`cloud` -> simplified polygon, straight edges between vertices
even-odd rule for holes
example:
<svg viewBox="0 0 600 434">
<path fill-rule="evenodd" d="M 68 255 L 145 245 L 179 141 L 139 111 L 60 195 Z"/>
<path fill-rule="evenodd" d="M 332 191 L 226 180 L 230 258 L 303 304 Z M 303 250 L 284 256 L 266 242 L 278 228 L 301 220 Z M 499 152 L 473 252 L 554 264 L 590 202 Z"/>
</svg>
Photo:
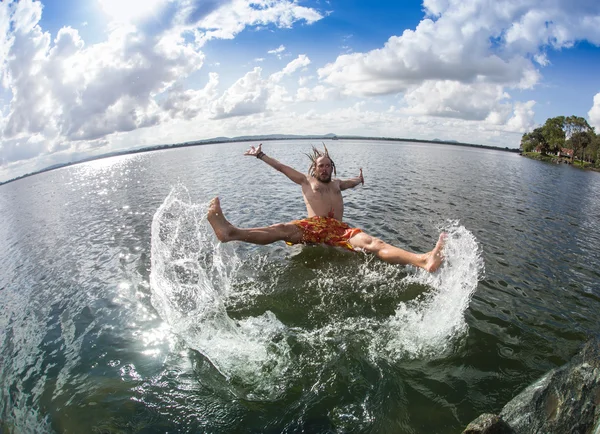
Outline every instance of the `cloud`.
<svg viewBox="0 0 600 434">
<path fill-rule="evenodd" d="M 109 16 L 114 23 L 126 23 L 139 22 L 151 15 L 160 15 L 164 13 L 163 8 L 168 0 L 129 0 L 125 1 L 119 0 L 95 0 L 101 9 Z"/>
<path fill-rule="evenodd" d="M 271 50 L 268 51 L 268 54 L 279 54 L 285 51 L 285 47 L 284 45 L 280 45 L 278 48 Z"/>
<path fill-rule="evenodd" d="M 25 160 L 36 156 L 45 153 L 46 147 L 42 138 L 43 136 L 36 134 L 28 139 L 12 140 L 3 141 L 1 151 L 2 149 L 0 163 L 4 165 L 12 161 Z"/>
<path fill-rule="evenodd" d="M 179 85 L 169 90 L 166 97 L 160 105 L 161 109 L 168 114 L 171 119 L 183 119 L 188 120 L 193 119 L 200 115 L 207 117 L 211 116 L 210 105 L 216 98 L 218 94 L 217 89 L 219 82 L 219 77 L 217 73 L 210 73 L 208 82 L 203 89 L 198 90 L 186 89 Z"/>
<path fill-rule="evenodd" d="M 282 59 L 284 53 L 286 49 L 284 45 L 280 45 L 278 48 L 270 50 L 266 53 L 273 55 L 275 55 L 278 59 Z"/>
<path fill-rule="evenodd" d="M 597 45 L 600 45 L 600 4 L 596 2 L 577 1 L 573 2 L 563 0 L 546 4 L 530 1 L 513 5 L 514 13 L 511 25 L 506 29 L 505 36 L 506 46 L 518 54 L 538 52 L 539 48 L 548 46 L 557 49 L 571 47 L 577 41 L 586 40 Z"/>
<path fill-rule="evenodd" d="M 245 116 L 266 111 L 266 103 L 269 95 L 265 82 L 261 75 L 262 71 L 261 67 L 256 67 L 246 74 L 229 88 L 224 93 L 215 103 L 213 107 L 214 119 L 220 119 L 239 116 Z"/>
<path fill-rule="evenodd" d="M 534 60 L 541 66 L 548 66 L 550 63 L 549 59 L 547 57 L 546 53 L 538 53 L 533 56 Z"/>
<path fill-rule="evenodd" d="M 300 55 L 295 59 L 288 63 L 283 69 L 272 74 L 266 79 L 262 77 L 262 68 L 256 67 L 238 80 L 229 88 L 212 105 L 213 119 L 224 119 L 232 117 L 246 116 L 269 111 L 276 111 L 280 109 L 287 103 L 293 102 L 293 98 L 289 96 L 287 89 L 279 84 L 283 77 L 292 75 L 296 71 L 309 65 L 312 61 L 305 55 Z"/>
<path fill-rule="evenodd" d="M 169 37 L 153 38 L 141 34 L 131 27 L 119 27 L 110 34 L 107 41 L 86 48 L 77 31 L 68 27 L 60 29 L 54 41 L 36 24 L 30 24 L 41 17 L 35 4 L 24 1 L 16 4 L 9 23 L 23 30 L 14 32 L 5 71 L 7 84 L 13 95 L 3 132 L 3 139 L 17 139 L 34 134 L 44 134 L 51 148 L 53 141 L 70 140 L 94 140 L 116 132 L 122 132 L 157 124 L 161 119 L 154 97 L 202 66 L 203 56 L 181 41 Z M 18 25 L 16 20 L 22 20 L 26 25 Z"/>
<path fill-rule="evenodd" d="M 511 131 L 519 133 L 533 129 L 535 125 L 533 108 L 536 102 L 531 100 L 524 103 L 519 102 L 515 103 L 512 116 L 508 120 L 506 123 L 506 131 Z"/>
<path fill-rule="evenodd" d="M 509 94 L 505 92 L 503 86 L 496 84 L 479 83 L 475 84 L 465 84 L 454 81 L 428 81 L 419 86 L 411 88 L 405 93 L 403 101 L 406 105 L 398 111 L 410 115 L 436 116 L 476 121 L 483 121 L 487 124 L 502 126 L 508 131 L 521 132 L 532 128 L 534 124 L 534 101 L 523 102 L 511 102 Z"/>
<path fill-rule="evenodd" d="M 481 82 L 503 84 L 530 86 L 536 80 L 537 74 L 530 61 L 523 57 L 512 57 L 505 60 L 497 54 L 489 52 L 487 45 L 488 38 L 487 29 L 479 29 L 463 33 L 458 23 L 449 23 L 441 17 L 438 21 L 424 20 L 419 24 L 415 31 L 407 30 L 400 36 L 392 36 L 382 48 L 365 53 L 357 53 L 339 56 L 335 61 L 318 70 L 321 79 L 327 83 L 341 87 L 349 95 L 371 95 L 390 94 L 404 91 L 411 86 L 427 81 L 440 80 L 449 80 L 464 83 Z"/>
<path fill-rule="evenodd" d="M 592 108 L 588 112 L 588 117 L 591 125 L 595 128 L 597 133 L 600 133 L 600 93 L 597 93 L 593 99 L 593 104 Z"/>
<path fill-rule="evenodd" d="M 0 108 L 0 157 L 3 165 L 66 149 L 74 150 L 106 145 L 110 136 L 176 121 L 185 121 L 200 116 L 206 119 L 246 115 L 267 110 L 267 104 L 276 105 L 286 100 L 286 90 L 260 78 L 260 71 L 249 72 L 218 99 L 218 74 L 209 74 L 209 82 L 201 89 L 189 89 L 187 79 L 204 66 L 204 54 L 199 50 L 202 43 L 215 38 L 231 38 L 248 27 L 274 26 L 287 28 L 298 22 L 311 23 L 323 18 L 318 12 L 287 0 L 230 1 L 158 0 L 162 12 L 158 26 L 148 22 L 111 24 L 105 41 L 87 46 L 76 29 L 69 27 L 60 28 L 55 38 L 41 28 L 42 3 L 33 0 L 9 1 L 0 2 L 0 79 L 6 91 L 1 94 L 5 106 Z M 282 77 L 311 62 L 305 56 L 297 58 L 279 73 Z M 267 88 L 260 88 L 266 82 Z"/>
<path fill-rule="evenodd" d="M 303 68 L 309 65 L 311 62 L 309 58 L 306 55 L 302 54 L 292 61 L 287 64 L 282 70 L 271 75 L 271 80 L 274 82 L 279 82 L 284 76 L 288 76 L 292 74 L 299 69 Z"/>
<path fill-rule="evenodd" d="M 449 0 L 425 0 L 423 4 L 427 15 L 414 30 L 405 30 L 401 35 L 390 37 L 383 47 L 368 52 L 339 55 L 337 59 L 318 70 L 319 78 L 325 83 L 339 88 L 345 95 L 366 96 L 406 93 L 405 100 L 414 112 L 439 116 L 450 116 L 463 119 L 484 119 L 490 116 L 497 117 L 499 99 L 505 98 L 504 93 L 512 89 L 530 89 L 539 82 L 541 75 L 536 66 L 545 66 L 549 63 L 544 52 L 547 46 L 555 49 L 572 46 L 576 41 L 585 39 L 596 44 L 600 44 L 600 3 L 579 1 L 574 3 L 558 0 L 545 5 L 533 0 L 520 1 L 508 0 L 498 2 Z M 501 112 L 511 111 L 509 104 Z"/>
<path fill-rule="evenodd" d="M 301 86 L 306 86 L 306 85 L 310 80 L 316 78 L 313 76 L 301 76 L 298 80 L 298 84 Z"/>
<path fill-rule="evenodd" d="M 334 88 L 321 85 L 318 85 L 312 88 L 304 87 L 299 88 L 296 93 L 296 101 L 300 102 L 304 102 L 308 101 L 312 102 L 323 101 L 329 101 L 334 100 L 342 98 L 341 97 L 339 89 Z"/>
<path fill-rule="evenodd" d="M 247 27 L 267 26 L 273 25 L 279 28 L 291 28 L 295 23 L 300 21 L 311 24 L 322 19 L 323 15 L 314 9 L 298 5 L 295 1 L 285 0 L 242 0 L 220 1 L 214 0 L 205 2 L 188 0 L 183 3 L 190 5 L 179 12 L 177 21 L 182 25 L 195 32 L 198 45 L 202 46 L 205 42 L 215 38 L 222 39 L 232 39 Z"/>
<path fill-rule="evenodd" d="M 502 86 L 493 84 L 482 83 L 474 84 L 464 84 L 458 81 L 442 80 L 425 81 L 421 86 L 410 87 L 404 95 L 404 100 L 408 105 L 405 111 L 409 114 L 427 115 L 462 118 L 469 120 L 485 120 L 491 111 L 498 109 L 504 100 L 508 99 L 508 95 L 504 92 Z"/>
</svg>

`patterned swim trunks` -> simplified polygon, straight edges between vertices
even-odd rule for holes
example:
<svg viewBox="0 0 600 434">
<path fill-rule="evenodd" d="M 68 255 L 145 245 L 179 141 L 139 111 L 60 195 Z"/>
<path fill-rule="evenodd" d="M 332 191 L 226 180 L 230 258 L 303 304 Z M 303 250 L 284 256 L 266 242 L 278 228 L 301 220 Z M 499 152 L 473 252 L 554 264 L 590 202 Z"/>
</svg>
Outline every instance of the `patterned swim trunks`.
<svg viewBox="0 0 600 434">
<path fill-rule="evenodd" d="M 325 244 L 333 246 L 342 247 L 354 251 L 354 249 L 348 240 L 363 231 L 357 228 L 352 228 L 346 224 L 333 218 L 327 217 L 316 216 L 299 220 L 295 220 L 291 222 L 301 229 L 303 232 L 302 244 Z"/>
</svg>

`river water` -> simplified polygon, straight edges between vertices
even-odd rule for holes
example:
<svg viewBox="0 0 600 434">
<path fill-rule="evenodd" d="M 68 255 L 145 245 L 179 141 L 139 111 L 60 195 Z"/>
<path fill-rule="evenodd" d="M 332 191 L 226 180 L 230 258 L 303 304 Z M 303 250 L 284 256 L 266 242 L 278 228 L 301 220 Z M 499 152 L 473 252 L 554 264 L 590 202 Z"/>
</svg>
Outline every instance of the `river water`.
<svg viewBox="0 0 600 434">
<path fill-rule="evenodd" d="M 455 433 L 482 412 L 498 412 L 507 401 L 546 371 L 566 363 L 589 337 L 599 335 L 597 313 L 600 309 L 600 174 L 531 160 L 512 153 L 444 145 L 340 140 L 327 143 L 341 178 L 355 177 L 362 166 L 366 184 L 345 192 L 345 221 L 406 250 L 423 252 L 432 248 L 441 230 L 448 233 L 445 264 L 434 275 L 409 267 L 387 265 L 368 255 L 318 246 L 219 244 L 205 219 L 209 199 L 219 195 L 227 219 L 242 227 L 262 226 L 302 218 L 306 213 L 298 186 L 257 159 L 242 156 L 248 143 L 233 143 L 168 150 L 103 159 L 33 176 L 0 187 L 0 432 L 78 433 L 83 432 L 244 432 L 277 433 L 284 432 Z M 265 142 L 264 152 L 304 172 L 308 167 L 309 141 Z"/>
</svg>

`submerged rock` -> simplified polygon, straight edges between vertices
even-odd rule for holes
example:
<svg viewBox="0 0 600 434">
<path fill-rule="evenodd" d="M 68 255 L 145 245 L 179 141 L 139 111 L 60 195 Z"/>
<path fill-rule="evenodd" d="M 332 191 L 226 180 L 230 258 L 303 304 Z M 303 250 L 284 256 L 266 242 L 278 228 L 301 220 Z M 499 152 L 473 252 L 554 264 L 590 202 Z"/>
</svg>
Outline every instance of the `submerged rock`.
<svg viewBox="0 0 600 434">
<path fill-rule="evenodd" d="M 463 433 L 467 434 L 517 433 L 570 433 L 593 434 L 600 433 L 600 340 L 594 339 L 585 344 L 582 350 L 567 364 L 549 372 L 514 398 L 504 407 L 499 415 L 484 414 L 469 424 Z"/>
</svg>

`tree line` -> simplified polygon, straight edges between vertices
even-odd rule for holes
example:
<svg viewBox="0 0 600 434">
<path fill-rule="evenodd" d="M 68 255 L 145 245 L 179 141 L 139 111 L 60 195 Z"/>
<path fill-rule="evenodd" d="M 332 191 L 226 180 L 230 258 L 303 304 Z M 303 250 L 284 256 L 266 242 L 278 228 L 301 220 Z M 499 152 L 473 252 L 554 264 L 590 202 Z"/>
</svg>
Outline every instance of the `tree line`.
<svg viewBox="0 0 600 434">
<path fill-rule="evenodd" d="M 586 119 L 578 116 L 560 116 L 547 119 L 544 125 L 533 130 L 533 131 L 523 134 L 521 141 L 520 148 L 522 152 L 526 152 L 539 151 L 542 155 L 563 153 L 564 148 L 573 150 L 571 158 L 571 161 L 578 159 L 583 162 L 588 162 L 597 167 L 600 167 L 600 135 L 596 135 L 594 128 L 590 126 Z"/>
</svg>

